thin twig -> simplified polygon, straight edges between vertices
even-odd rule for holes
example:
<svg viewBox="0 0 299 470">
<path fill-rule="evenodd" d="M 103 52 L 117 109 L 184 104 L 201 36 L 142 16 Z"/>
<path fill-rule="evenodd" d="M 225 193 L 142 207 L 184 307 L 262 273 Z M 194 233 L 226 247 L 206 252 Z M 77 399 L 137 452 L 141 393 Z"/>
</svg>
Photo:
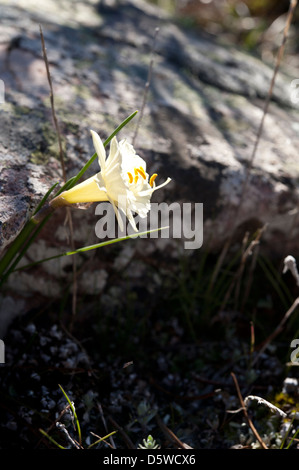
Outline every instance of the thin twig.
<svg viewBox="0 0 299 470">
<path fill-rule="evenodd" d="M 255 346 L 255 329 L 253 321 L 250 321 L 250 357 L 251 359 L 254 352 Z"/>
<path fill-rule="evenodd" d="M 166 436 L 166 437 L 171 439 L 171 440 L 178 448 L 187 449 L 193 449 L 189 445 L 184 443 L 167 427 L 163 422 L 161 418 L 157 415 L 156 416 L 156 420 L 158 425 Z"/>
<path fill-rule="evenodd" d="M 57 428 L 63 432 L 64 432 L 67 438 L 71 443 L 72 445 L 78 449 L 82 448 L 70 435 L 65 426 L 65 425 L 59 422 L 57 422 L 56 425 Z"/>
<path fill-rule="evenodd" d="M 260 436 L 252 422 L 249 416 L 242 396 L 240 390 L 238 382 L 236 377 L 234 373 L 230 372 L 232 377 L 237 391 L 238 397 L 246 419 L 253 433 L 259 442 L 263 449 L 268 449 L 266 445 Z"/>
<path fill-rule="evenodd" d="M 46 68 L 47 76 L 48 81 L 50 90 L 50 99 L 52 115 L 57 136 L 59 148 L 59 153 L 64 183 L 66 183 L 67 178 L 64 160 L 64 153 L 63 151 L 61 134 L 56 114 L 55 107 L 54 93 L 53 88 L 49 65 L 45 44 L 43 33 L 41 25 L 40 26 L 40 33 L 42 46 L 43 56 Z M 73 271 L 73 280 L 72 303 L 72 317 L 71 328 L 72 326 L 74 317 L 76 313 L 77 289 L 76 261 L 74 256 L 72 261 Z M 70 242 L 72 250 L 75 250 L 74 238 L 73 233 L 73 226 L 71 213 L 70 208 L 66 207 L 66 219 L 68 223 L 70 232 Z"/>
<path fill-rule="evenodd" d="M 109 431 L 108 430 L 107 424 L 105 419 L 102 407 L 100 403 L 98 401 L 97 403 L 98 409 L 100 413 L 101 418 L 106 432 L 108 434 Z M 110 436 L 111 445 L 110 443 L 109 445 L 110 447 L 116 449 L 116 447 L 112 436 Z"/>
<path fill-rule="evenodd" d="M 128 448 L 132 449 L 136 449 L 136 448 L 129 437 L 125 432 L 121 426 L 117 424 L 115 420 L 110 416 L 109 415 L 108 419 L 111 423 L 119 432 L 122 436 Z"/>
<path fill-rule="evenodd" d="M 299 297 L 297 297 L 290 308 L 287 311 L 279 324 L 273 332 L 267 339 L 264 343 L 262 347 L 254 359 L 252 363 L 252 365 L 254 365 L 263 353 L 268 346 L 271 341 L 282 331 L 286 322 L 291 315 L 297 307 L 299 304 Z"/>
<path fill-rule="evenodd" d="M 64 182 L 66 182 L 66 173 L 64 161 L 64 156 L 63 152 L 61 135 L 58 122 L 56 115 L 55 109 L 54 96 L 53 90 L 52 81 L 49 68 L 49 64 L 47 56 L 44 38 L 41 25 L 40 26 L 40 33 L 42 46 L 43 56 L 46 68 L 47 76 L 50 89 L 50 99 L 52 115 L 58 139 L 59 149 L 60 161 L 62 169 Z"/>
<path fill-rule="evenodd" d="M 110 444 L 105 438 L 103 438 L 95 433 L 91 431 L 90 430 L 90 434 L 97 438 L 99 441 L 103 442 L 107 445 L 112 449 L 115 449 L 115 447 Z M 92 444 L 89 447 L 89 448 L 94 445 L 98 443 L 99 442 L 96 442 Z M 110 440 L 112 437 L 113 436 L 110 436 Z M 115 432 L 117 431 L 112 431 Z"/>
<path fill-rule="evenodd" d="M 67 404 L 60 413 L 58 417 L 50 426 L 47 430 L 47 434 L 54 428 L 64 415 L 65 413 L 69 411 L 71 405 Z M 41 441 L 39 441 L 37 446 L 38 447 Z"/>
</svg>

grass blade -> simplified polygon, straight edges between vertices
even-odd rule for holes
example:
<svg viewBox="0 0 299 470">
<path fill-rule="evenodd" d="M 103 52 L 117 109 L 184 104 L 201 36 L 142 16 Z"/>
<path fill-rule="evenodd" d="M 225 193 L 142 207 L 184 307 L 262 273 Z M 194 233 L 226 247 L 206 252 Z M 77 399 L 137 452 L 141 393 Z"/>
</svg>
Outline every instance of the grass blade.
<svg viewBox="0 0 299 470">
<path fill-rule="evenodd" d="M 55 441 L 50 435 L 48 435 L 44 430 L 40 429 L 39 428 L 40 433 L 49 439 L 50 441 L 51 442 L 59 448 L 65 450 L 67 449 Z"/>
<path fill-rule="evenodd" d="M 113 435 L 117 433 L 117 431 L 112 431 L 112 432 L 101 438 L 100 438 L 88 446 L 88 450 L 89 449 L 101 442 L 105 440 Z"/>
<path fill-rule="evenodd" d="M 58 384 L 68 403 L 69 404 L 73 414 L 75 421 L 78 433 L 79 442 L 80 446 L 82 445 L 81 430 L 76 412 L 72 402 L 70 400 L 66 393 L 60 384 Z"/>
</svg>

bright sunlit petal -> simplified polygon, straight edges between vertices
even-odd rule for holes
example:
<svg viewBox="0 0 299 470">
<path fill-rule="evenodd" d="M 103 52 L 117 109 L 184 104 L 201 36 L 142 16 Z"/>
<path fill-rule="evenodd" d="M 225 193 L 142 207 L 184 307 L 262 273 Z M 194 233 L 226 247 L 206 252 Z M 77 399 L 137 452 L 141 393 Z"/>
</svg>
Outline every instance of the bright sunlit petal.
<svg viewBox="0 0 299 470">
<path fill-rule="evenodd" d="M 172 180 L 169 178 L 161 184 L 156 186 L 155 181 L 157 177 L 156 173 L 150 178 L 146 170 L 146 163 L 135 151 L 132 145 L 125 140 L 117 141 L 115 136 L 111 141 L 109 155 L 107 159 L 104 146 L 100 137 L 95 131 L 91 130 L 91 133 L 96 153 L 97 153 L 101 171 L 84 182 L 77 185 L 71 189 L 62 193 L 59 197 L 71 204 L 76 203 L 103 201 L 109 201 L 112 205 L 116 215 L 120 227 L 123 232 L 123 223 L 119 211 L 124 213 L 135 231 L 138 231 L 133 216 L 133 212 L 143 218 L 146 217 L 151 207 L 150 200 L 153 192 L 168 184 Z"/>
<path fill-rule="evenodd" d="M 90 131 L 92 136 L 94 147 L 98 156 L 99 164 L 102 170 L 105 166 L 106 154 L 104 146 L 100 137 L 95 131 L 92 130 Z"/>
</svg>

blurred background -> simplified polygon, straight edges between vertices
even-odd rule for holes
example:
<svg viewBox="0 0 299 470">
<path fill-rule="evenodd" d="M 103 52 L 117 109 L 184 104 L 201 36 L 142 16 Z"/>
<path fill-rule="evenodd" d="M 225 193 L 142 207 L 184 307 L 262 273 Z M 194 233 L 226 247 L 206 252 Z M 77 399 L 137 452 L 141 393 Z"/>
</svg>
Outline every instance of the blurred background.
<svg viewBox="0 0 299 470">
<path fill-rule="evenodd" d="M 240 46 L 261 57 L 263 61 L 271 63 L 281 43 L 281 34 L 285 26 L 286 15 L 290 4 L 289 0 L 166 0 L 146 0 L 150 3 L 156 4 L 173 15 L 183 25 L 197 30 L 204 31 L 229 43 Z M 298 68 L 298 33 L 297 28 L 299 17 L 298 8 L 294 15 L 292 25 L 292 31 L 287 43 L 287 65 Z"/>
</svg>

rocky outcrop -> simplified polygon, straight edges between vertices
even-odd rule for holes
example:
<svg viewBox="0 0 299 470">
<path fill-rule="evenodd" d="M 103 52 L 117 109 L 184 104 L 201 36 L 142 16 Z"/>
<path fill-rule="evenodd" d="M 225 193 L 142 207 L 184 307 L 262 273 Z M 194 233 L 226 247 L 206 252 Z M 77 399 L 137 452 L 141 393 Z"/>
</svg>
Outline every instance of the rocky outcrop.
<svg viewBox="0 0 299 470">
<path fill-rule="evenodd" d="M 1 6 L 0 51 L 0 75 L 5 85 L 5 103 L 1 104 L 0 123 L 1 192 L 0 205 L 0 246 L 2 250 L 17 235 L 35 206 L 53 183 L 62 181 L 57 139 L 52 121 L 48 82 L 41 49 L 39 24 L 43 29 L 55 95 L 56 112 L 62 135 L 68 177 L 74 175 L 94 152 L 89 130 L 94 128 L 104 139 L 132 112 L 141 107 L 152 56 L 154 61 L 144 115 L 136 137 L 137 117 L 119 134 L 134 142 L 135 148 L 146 161 L 151 172 L 157 172 L 162 181 L 170 175 L 173 183 L 155 195 L 154 201 L 202 203 L 204 212 L 204 246 L 217 251 L 232 233 L 241 238 L 246 229 L 252 231 L 268 223 L 263 239 L 269 253 L 280 256 L 299 253 L 297 212 L 299 166 L 297 157 L 299 118 L 298 108 L 290 100 L 292 76 L 282 72 L 278 75 L 261 139 L 240 210 L 239 206 L 248 163 L 250 159 L 272 75 L 273 69 L 256 58 L 233 47 L 224 46 L 198 31 L 184 31 L 163 12 L 142 0 L 121 0 L 112 2 L 78 1 L 48 1 L 35 8 L 35 2 L 23 0 L 14 5 L 5 0 Z M 62 262 L 43 265 L 33 275 L 30 271 L 13 275 L 7 286 L 14 286 L 15 295 L 29 294 L 54 296 L 61 291 L 61 283 L 70 279 L 72 260 L 64 258 Z M 65 215 L 64 211 L 53 216 L 53 223 L 46 226 L 26 258 L 27 262 L 70 248 L 64 223 Z M 77 247 L 99 242 L 94 233 L 95 217 L 94 210 L 90 208 L 84 212 L 73 211 L 74 241 Z M 91 261 L 88 268 L 96 269 L 95 288 L 98 292 L 105 284 L 105 268 L 99 270 Z M 161 244 L 164 250 L 166 239 L 141 245 L 149 253 Z M 177 249 L 177 241 L 168 240 L 173 252 Z M 99 170 L 96 161 L 87 176 Z M 82 289 L 86 289 L 86 279 L 82 278 Z M 133 249 L 125 246 L 124 253 Z"/>
</svg>

